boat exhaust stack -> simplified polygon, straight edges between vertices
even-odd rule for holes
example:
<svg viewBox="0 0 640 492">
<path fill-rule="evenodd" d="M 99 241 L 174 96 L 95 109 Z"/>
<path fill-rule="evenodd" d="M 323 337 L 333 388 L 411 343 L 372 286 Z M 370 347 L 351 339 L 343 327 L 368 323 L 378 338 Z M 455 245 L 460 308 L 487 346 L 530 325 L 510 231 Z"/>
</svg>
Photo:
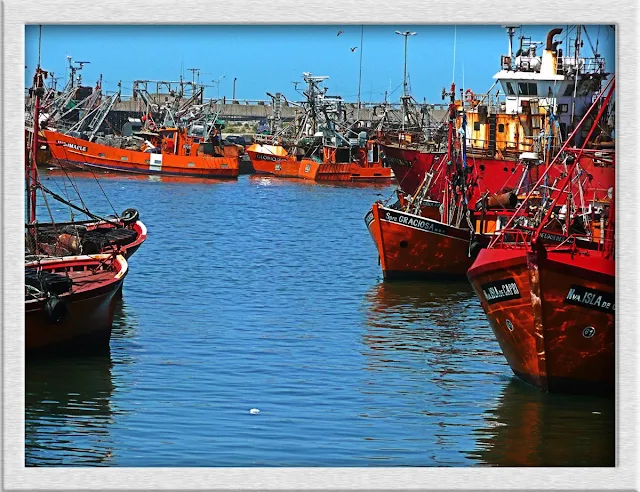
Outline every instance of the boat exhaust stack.
<svg viewBox="0 0 640 492">
<path fill-rule="evenodd" d="M 544 48 L 548 51 L 555 51 L 557 46 L 560 42 L 553 42 L 553 37 L 556 35 L 560 34 L 563 30 L 562 28 L 555 28 L 548 32 L 546 43 L 546 48 Z"/>
<path fill-rule="evenodd" d="M 554 36 L 559 34 L 564 30 L 561 28 L 554 28 L 547 34 L 545 50 L 543 52 L 540 73 L 547 75 L 557 75 L 557 46 L 562 42 L 558 41 L 553 41 Z"/>
</svg>

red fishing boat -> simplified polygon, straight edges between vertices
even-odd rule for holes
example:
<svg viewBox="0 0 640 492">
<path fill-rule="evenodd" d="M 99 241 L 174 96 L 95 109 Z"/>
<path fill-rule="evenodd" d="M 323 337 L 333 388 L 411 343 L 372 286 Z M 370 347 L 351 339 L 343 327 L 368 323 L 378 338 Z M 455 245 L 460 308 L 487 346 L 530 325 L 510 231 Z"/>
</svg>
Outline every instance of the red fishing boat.
<svg viewBox="0 0 640 492">
<path fill-rule="evenodd" d="M 108 351 L 115 306 L 116 295 L 120 290 L 128 269 L 127 261 L 120 255 L 101 254 L 93 256 L 75 256 L 52 258 L 42 258 L 25 263 L 25 347 L 27 355 L 59 353 L 75 350 L 80 350 L 84 353 L 89 350 Z"/>
<path fill-rule="evenodd" d="M 37 355 L 65 352 L 71 350 L 80 350 L 83 354 L 90 350 L 108 350 L 115 306 L 114 302 L 120 292 L 129 267 L 124 256 L 116 253 L 107 254 L 45 257 L 39 244 L 36 216 L 36 190 L 43 188 L 38 177 L 37 165 L 40 99 L 44 93 L 44 79 L 48 74 L 38 66 L 35 74 L 32 142 L 30 148 L 26 149 L 25 160 L 28 227 L 26 237 L 28 247 L 31 242 L 34 248 L 26 250 L 25 265 L 25 350 L 27 355 Z M 127 242 L 130 254 L 139 246 L 146 236 L 144 225 L 140 223 L 138 232 L 130 231 L 136 238 Z M 132 224 L 137 221 L 137 212 L 126 218 Z M 95 229 L 101 228 L 101 224 L 90 224 Z M 114 222 L 112 232 L 116 231 Z"/>
<path fill-rule="evenodd" d="M 464 137 L 460 145 L 454 144 L 454 123 L 456 115 L 455 87 L 452 83 L 450 94 L 452 100 L 449 109 L 448 152 L 431 163 L 437 168 L 431 168 L 418 189 L 410 199 L 401 198 L 396 204 L 388 207 L 377 201 L 365 218 L 365 222 L 377 247 L 384 278 L 388 280 L 403 278 L 430 278 L 463 277 L 480 249 L 488 245 L 490 236 L 500 227 L 500 221 L 505 220 L 517 201 L 517 191 L 496 195 L 498 190 L 482 190 L 476 176 L 475 169 L 466 162 Z M 525 173 L 529 168 L 519 165 Z"/>
<path fill-rule="evenodd" d="M 524 158 L 537 162 L 535 181 L 558 151 L 560 145 L 550 142 L 549 137 L 560 143 L 565 140 L 578 115 L 582 115 L 600 89 L 602 81 L 609 75 L 605 69 L 605 59 L 596 53 L 590 58 L 581 56 L 579 39 L 573 40 L 571 46 L 578 46 L 573 52 L 563 53 L 554 39 L 563 29 L 553 29 L 548 34 L 542 55 L 538 56 L 536 43 L 523 37 L 516 57 L 512 56 L 512 45 L 513 28 L 509 28 L 509 54 L 501 57 L 501 69 L 494 77 L 499 85 L 499 92 L 479 95 L 468 89 L 456 101 L 458 112 L 456 131 L 462 127 L 463 114 L 467 121 L 466 139 L 469 162 L 475 166 L 478 179 L 488 189 L 514 188 L 518 181 L 516 163 Z M 428 142 L 405 135 L 395 136 L 389 134 L 382 137 L 381 147 L 403 191 L 413 196 L 436 159 L 446 154 L 446 140 L 433 139 Z M 591 176 L 590 198 L 603 199 L 615 184 L 615 153 L 612 146 L 611 122 L 602 122 L 599 135 L 590 142 L 590 149 L 582 153 L 579 164 L 582 170 Z M 560 172 L 548 174 L 549 185 L 561 179 Z M 580 37 L 580 25 L 575 31 Z"/>
<path fill-rule="evenodd" d="M 531 193 L 517 212 L 487 248 L 482 250 L 468 272 L 468 277 L 480 301 L 510 367 L 518 377 L 546 391 L 594 392 L 614 390 L 615 385 L 615 271 L 614 238 L 615 224 L 613 196 L 607 206 L 598 211 L 578 215 L 586 208 L 584 203 L 577 203 L 575 189 L 572 185 L 585 144 L 579 150 L 567 147 L 601 99 L 600 94 L 551 164 L 557 163 L 562 155 L 565 162 L 560 166 L 568 172 L 562 183 L 548 198 L 536 215 L 524 216 Z M 613 78 L 609 83 L 609 91 L 584 142 L 589 141 L 612 96 L 614 85 Z M 571 232 L 579 217 L 590 218 L 590 226 L 582 234 Z M 550 245 L 544 241 L 547 237 L 559 234 L 564 238 L 560 244 Z M 548 232 L 554 221 L 562 226 L 561 232 Z M 544 175 L 535 186 L 540 187 L 544 180 Z M 593 233 L 599 223 L 598 234 Z"/>
</svg>

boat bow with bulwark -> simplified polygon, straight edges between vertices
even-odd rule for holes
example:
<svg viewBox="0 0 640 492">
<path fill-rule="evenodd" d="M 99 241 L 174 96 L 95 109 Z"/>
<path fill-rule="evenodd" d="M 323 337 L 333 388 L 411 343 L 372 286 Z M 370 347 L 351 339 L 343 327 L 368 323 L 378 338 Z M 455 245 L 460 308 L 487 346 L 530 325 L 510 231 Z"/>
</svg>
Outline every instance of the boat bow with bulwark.
<svg viewBox="0 0 640 492">
<path fill-rule="evenodd" d="M 576 203 L 572 187 L 580 156 L 603 114 L 613 92 L 614 80 L 609 81 L 609 90 L 581 149 L 568 149 L 569 138 L 554 160 L 566 154 L 564 162 L 558 164 L 568 173 L 563 181 L 536 214 L 527 217 L 524 213 L 530 197 L 544 182 L 543 175 L 517 213 L 486 249 L 482 250 L 468 272 L 468 277 L 478 297 L 510 367 L 518 377 L 546 391 L 593 392 L 611 392 L 615 387 L 615 204 L 613 195 L 609 203 L 597 210 Z M 544 242 L 546 231 L 553 223 L 561 225 L 560 235 L 565 236 L 562 244 L 550 245 Z M 600 102 L 601 93 L 573 132 L 579 131 L 588 115 Z M 581 234 L 571 231 L 578 220 L 587 230 Z M 528 224 L 529 233 L 513 226 L 519 222 Z"/>
</svg>

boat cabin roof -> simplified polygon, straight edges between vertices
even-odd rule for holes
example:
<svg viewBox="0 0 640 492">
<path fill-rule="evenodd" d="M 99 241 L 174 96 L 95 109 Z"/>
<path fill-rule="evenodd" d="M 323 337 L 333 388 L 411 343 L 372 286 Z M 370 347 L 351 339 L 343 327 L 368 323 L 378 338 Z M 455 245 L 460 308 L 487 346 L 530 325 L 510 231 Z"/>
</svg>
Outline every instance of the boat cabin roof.
<svg viewBox="0 0 640 492">
<path fill-rule="evenodd" d="M 551 74 L 542 74 L 538 72 L 510 71 L 502 70 L 492 78 L 500 80 L 546 81 L 565 81 L 565 75 Z"/>
</svg>

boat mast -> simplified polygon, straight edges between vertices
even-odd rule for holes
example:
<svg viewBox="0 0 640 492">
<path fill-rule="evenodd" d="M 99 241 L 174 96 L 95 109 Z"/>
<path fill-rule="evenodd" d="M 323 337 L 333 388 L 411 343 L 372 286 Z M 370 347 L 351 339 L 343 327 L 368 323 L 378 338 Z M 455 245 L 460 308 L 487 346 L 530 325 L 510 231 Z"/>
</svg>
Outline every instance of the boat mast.
<svg viewBox="0 0 640 492">
<path fill-rule="evenodd" d="M 33 91 L 34 97 L 33 130 L 30 152 L 31 154 L 31 159 L 26 161 L 27 169 L 27 212 L 29 224 L 33 224 L 36 219 L 36 198 L 37 176 L 37 153 L 39 142 L 39 129 L 40 97 L 44 93 L 43 78 L 45 72 L 41 70 L 40 65 L 41 42 L 42 26 L 39 26 L 39 35 L 38 62 L 34 79 L 34 87 Z"/>
<path fill-rule="evenodd" d="M 361 103 L 360 99 L 361 91 L 361 84 L 362 68 L 363 46 L 363 41 L 364 25 L 361 25 L 360 53 L 359 75 L 358 88 L 357 107 L 356 120 L 360 121 L 359 120 L 360 108 Z"/>
<path fill-rule="evenodd" d="M 581 27 L 579 24 L 576 28 L 576 35 L 574 51 L 574 71 L 575 69 L 574 83 L 571 112 L 571 118 L 570 120 L 572 128 L 575 121 L 575 104 L 577 93 L 578 77 L 579 71 L 579 56 L 580 52 L 581 32 Z"/>
<path fill-rule="evenodd" d="M 452 81 L 450 93 L 449 118 L 447 142 L 447 170 L 446 175 L 448 180 L 452 174 L 451 166 L 453 161 L 453 132 L 455 120 L 455 83 Z M 444 187 L 442 223 L 449 224 L 449 185 Z M 447 94 L 443 88 L 443 96 Z"/>
<path fill-rule="evenodd" d="M 45 92 L 42 84 L 43 72 L 38 64 L 35 77 L 34 104 L 33 137 L 31 144 L 31 156 L 29 168 L 28 192 L 28 202 L 30 206 L 29 212 L 29 224 L 35 223 L 36 218 L 36 199 L 37 177 L 37 152 L 39 144 L 39 130 L 40 96 Z"/>
</svg>

